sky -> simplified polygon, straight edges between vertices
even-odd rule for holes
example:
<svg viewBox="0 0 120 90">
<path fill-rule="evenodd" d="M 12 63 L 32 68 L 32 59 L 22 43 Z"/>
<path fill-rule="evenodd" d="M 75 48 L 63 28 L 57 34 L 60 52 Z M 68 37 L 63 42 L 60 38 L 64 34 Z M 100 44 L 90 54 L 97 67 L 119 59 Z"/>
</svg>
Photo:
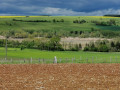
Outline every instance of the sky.
<svg viewBox="0 0 120 90">
<path fill-rule="evenodd" d="M 120 14 L 120 0 L 0 0 L 0 14 L 1 16 L 8 15 L 39 15 L 44 15 L 61 16 L 101 16 L 107 14 Z"/>
</svg>

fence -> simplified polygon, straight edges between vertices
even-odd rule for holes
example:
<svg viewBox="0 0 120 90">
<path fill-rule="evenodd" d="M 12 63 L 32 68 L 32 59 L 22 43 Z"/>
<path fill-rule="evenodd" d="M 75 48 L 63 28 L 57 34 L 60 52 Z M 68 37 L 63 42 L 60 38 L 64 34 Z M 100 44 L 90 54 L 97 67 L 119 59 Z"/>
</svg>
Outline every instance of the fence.
<svg viewBox="0 0 120 90">
<path fill-rule="evenodd" d="M 120 63 L 120 57 L 114 57 L 104 58 L 90 57 L 89 58 L 85 57 L 81 58 L 83 57 L 77 58 L 73 57 L 75 58 L 54 58 L 48 59 L 42 58 L 34 59 L 36 58 L 31 58 L 17 59 L 13 58 L 15 59 L 10 58 L 12 59 L 8 58 L 10 59 L 2 58 L 0 60 L 0 64 L 42 64 L 57 63 Z"/>
</svg>

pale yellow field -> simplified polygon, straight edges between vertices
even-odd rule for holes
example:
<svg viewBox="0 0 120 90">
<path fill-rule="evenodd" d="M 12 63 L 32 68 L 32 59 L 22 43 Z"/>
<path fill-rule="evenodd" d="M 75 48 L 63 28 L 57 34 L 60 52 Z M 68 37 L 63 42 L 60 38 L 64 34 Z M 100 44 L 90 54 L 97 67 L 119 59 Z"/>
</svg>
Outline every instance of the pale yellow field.
<svg viewBox="0 0 120 90">
<path fill-rule="evenodd" d="M 12 18 L 23 17 L 27 17 L 25 16 L 0 16 L 0 18 Z M 41 17 L 39 16 L 28 16 L 31 17 Z"/>
<path fill-rule="evenodd" d="M 100 18 L 117 18 L 119 17 L 115 17 L 105 16 L 87 16 L 89 17 Z"/>
</svg>

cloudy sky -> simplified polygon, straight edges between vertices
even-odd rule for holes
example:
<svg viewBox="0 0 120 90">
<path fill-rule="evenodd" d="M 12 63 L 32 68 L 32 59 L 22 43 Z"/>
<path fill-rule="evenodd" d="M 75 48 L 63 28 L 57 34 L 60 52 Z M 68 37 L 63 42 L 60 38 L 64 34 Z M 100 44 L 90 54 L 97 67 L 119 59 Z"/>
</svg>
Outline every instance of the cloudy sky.
<svg viewBox="0 0 120 90">
<path fill-rule="evenodd" d="M 100 16 L 106 14 L 120 14 L 120 0 L 0 0 L 0 15 L 52 15 L 69 16 Z"/>
</svg>

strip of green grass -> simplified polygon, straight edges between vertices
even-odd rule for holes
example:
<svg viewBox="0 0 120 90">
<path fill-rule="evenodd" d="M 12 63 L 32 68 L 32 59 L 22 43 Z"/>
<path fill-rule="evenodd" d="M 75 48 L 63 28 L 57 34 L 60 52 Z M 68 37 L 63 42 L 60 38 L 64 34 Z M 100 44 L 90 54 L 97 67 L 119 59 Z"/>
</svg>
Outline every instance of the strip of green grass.
<svg viewBox="0 0 120 90">
<path fill-rule="evenodd" d="M 107 52 L 109 53 L 105 52 L 85 52 L 81 51 L 77 52 L 71 51 L 42 51 L 34 49 L 26 49 L 21 51 L 19 48 L 8 48 L 8 57 L 9 61 L 12 57 L 13 60 L 12 63 L 21 63 L 19 62 L 23 63 L 31 63 L 31 56 L 33 60 L 32 63 L 48 63 L 53 63 L 54 57 L 55 55 L 58 59 L 58 62 L 61 63 L 109 63 L 107 62 L 116 63 L 120 63 L 120 52 Z M 5 48 L 0 48 L 0 60 L 4 60 L 3 59 L 5 56 Z M 39 62 L 39 58 L 40 58 L 40 62 Z M 26 61 L 24 62 L 24 58 Z M 4 62 L 0 62 L 3 63 L 4 65 Z M 5 63 L 7 63 L 6 61 Z"/>
</svg>

